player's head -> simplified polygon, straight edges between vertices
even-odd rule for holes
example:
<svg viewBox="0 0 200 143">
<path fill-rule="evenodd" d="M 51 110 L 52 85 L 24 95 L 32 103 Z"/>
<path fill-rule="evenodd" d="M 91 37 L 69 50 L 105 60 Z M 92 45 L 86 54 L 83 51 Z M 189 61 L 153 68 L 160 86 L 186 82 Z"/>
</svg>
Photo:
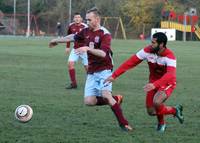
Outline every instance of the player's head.
<svg viewBox="0 0 200 143">
<path fill-rule="evenodd" d="M 82 22 L 82 18 L 80 13 L 76 12 L 77 13 L 74 13 L 73 21 L 77 24 L 81 23 Z"/>
<path fill-rule="evenodd" d="M 89 27 L 89 28 L 94 29 L 98 28 L 100 25 L 101 14 L 99 10 L 95 7 L 93 8 L 91 8 L 91 9 L 87 11 L 86 16 L 86 20 Z"/>
<path fill-rule="evenodd" d="M 160 32 L 153 34 L 152 39 L 152 51 L 156 53 L 158 53 L 158 51 L 162 48 L 166 48 L 167 41 L 167 37 L 164 33 Z"/>
</svg>

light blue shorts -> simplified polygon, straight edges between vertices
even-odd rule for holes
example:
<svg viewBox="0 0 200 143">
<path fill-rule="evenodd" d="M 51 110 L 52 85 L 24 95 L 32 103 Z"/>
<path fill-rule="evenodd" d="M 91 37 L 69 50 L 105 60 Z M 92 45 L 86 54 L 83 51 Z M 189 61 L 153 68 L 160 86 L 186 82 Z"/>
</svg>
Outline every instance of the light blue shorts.
<svg viewBox="0 0 200 143">
<path fill-rule="evenodd" d="M 83 65 L 88 65 L 88 60 L 87 53 L 77 54 L 76 55 L 75 50 L 73 47 L 72 49 L 69 56 L 68 61 L 70 61 L 77 62 L 79 59 L 80 58 L 82 62 Z"/>
<path fill-rule="evenodd" d="M 87 77 L 85 86 L 85 90 L 84 94 L 85 98 L 87 96 L 102 96 L 102 90 L 105 90 L 112 91 L 112 83 L 105 83 L 104 85 L 104 80 L 108 77 L 112 75 L 112 74 L 111 70 L 105 70 L 91 74 L 88 74 Z"/>
</svg>

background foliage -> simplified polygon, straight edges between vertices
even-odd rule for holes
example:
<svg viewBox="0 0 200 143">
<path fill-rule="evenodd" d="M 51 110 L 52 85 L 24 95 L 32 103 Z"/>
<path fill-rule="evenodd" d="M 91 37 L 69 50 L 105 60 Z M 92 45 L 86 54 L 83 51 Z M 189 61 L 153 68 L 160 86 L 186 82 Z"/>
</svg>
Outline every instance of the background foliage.
<svg viewBox="0 0 200 143">
<path fill-rule="evenodd" d="M 76 12 L 81 12 L 83 17 L 88 9 L 96 5 L 102 12 L 103 16 L 121 17 L 124 23 L 127 33 L 132 36 L 137 37 L 139 34 L 144 33 L 148 35 L 151 28 L 154 27 L 158 27 L 161 19 L 161 12 L 164 7 L 164 0 L 156 0 L 152 1 L 146 0 L 139 0 L 141 1 L 135 0 L 72 0 L 72 14 Z M 55 26 L 57 21 L 60 21 L 64 26 L 64 27 L 68 24 L 69 20 L 69 0 L 31 0 L 31 13 L 36 16 L 39 22 L 40 27 L 46 27 L 47 23 L 51 23 L 50 27 Z M 194 0 L 177 0 L 175 1 L 171 0 L 167 1 L 172 4 L 173 8 L 177 13 L 182 14 L 190 8 L 193 7 L 197 9 L 198 15 L 200 11 L 200 1 Z M 0 10 L 4 13 L 13 13 L 13 0 L 0 0 Z M 27 13 L 27 0 L 17 0 L 17 13 Z"/>
</svg>

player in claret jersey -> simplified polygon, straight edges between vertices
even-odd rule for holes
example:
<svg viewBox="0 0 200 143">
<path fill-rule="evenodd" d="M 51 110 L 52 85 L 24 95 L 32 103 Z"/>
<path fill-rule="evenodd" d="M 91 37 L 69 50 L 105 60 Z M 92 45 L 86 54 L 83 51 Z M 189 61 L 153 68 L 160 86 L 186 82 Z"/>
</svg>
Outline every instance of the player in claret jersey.
<svg viewBox="0 0 200 143">
<path fill-rule="evenodd" d="M 107 83 L 112 82 L 118 77 L 125 72 L 130 69 L 133 68 L 139 64 L 144 60 L 146 60 L 148 64 L 149 68 L 150 75 L 149 76 L 149 83 L 148 83 L 144 86 L 144 90 L 146 93 L 146 106 L 148 114 L 152 116 L 157 116 L 158 121 L 157 130 L 157 131 L 162 132 L 164 132 L 166 127 L 166 123 L 164 120 L 164 116 L 167 115 L 173 115 L 178 118 L 179 122 L 182 124 L 184 120 L 182 113 L 183 107 L 180 105 L 174 106 L 176 107 L 168 106 L 164 105 L 164 102 L 168 99 L 175 88 L 176 86 L 176 58 L 172 51 L 166 47 L 167 41 L 167 36 L 163 33 L 159 32 L 154 34 L 152 40 L 152 44 L 142 49 L 134 55 L 132 56 L 126 61 L 118 68 L 114 71 L 112 75 L 103 82 Z"/>
<path fill-rule="evenodd" d="M 75 40 L 76 42 L 84 44 L 84 46 L 78 48 L 74 51 L 78 54 L 85 53 L 87 52 L 88 56 L 88 72 L 85 86 L 84 97 L 84 103 L 89 106 L 102 105 L 110 105 L 111 108 L 118 121 L 120 127 L 125 131 L 131 131 L 132 129 L 128 122 L 125 118 L 122 112 L 120 105 L 122 101 L 122 96 L 120 95 L 116 96 L 112 96 L 112 83 L 104 84 L 105 79 L 112 74 L 113 64 L 112 60 L 111 41 L 111 35 L 108 30 L 100 25 L 100 13 L 97 8 L 93 8 L 88 10 L 86 14 L 86 20 L 89 28 L 86 28 L 74 35 L 69 35 L 65 37 L 51 40 L 49 46 L 51 47 L 57 45 L 57 43 L 63 43 L 69 41 Z"/>
<path fill-rule="evenodd" d="M 81 46 L 82 46 L 81 43 L 74 42 L 74 46 L 71 51 L 71 53 L 70 50 L 70 42 L 67 42 L 65 51 L 67 55 L 68 54 L 70 51 L 70 56 L 69 54 L 68 63 L 68 71 L 71 82 L 70 85 L 66 86 L 66 89 L 70 89 L 77 88 L 76 72 L 75 69 L 75 61 L 76 63 L 79 59 L 79 58 L 81 59 L 83 64 L 86 71 L 87 73 L 88 64 L 87 53 L 77 54 L 75 53 L 75 49 Z M 80 14 L 81 13 L 75 13 L 74 16 L 73 20 L 74 22 L 69 25 L 67 32 L 68 35 L 73 34 L 75 34 L 79 32 L 87 26 L 85 23 L 82 23 L 82 18 Z"/>
</svg>

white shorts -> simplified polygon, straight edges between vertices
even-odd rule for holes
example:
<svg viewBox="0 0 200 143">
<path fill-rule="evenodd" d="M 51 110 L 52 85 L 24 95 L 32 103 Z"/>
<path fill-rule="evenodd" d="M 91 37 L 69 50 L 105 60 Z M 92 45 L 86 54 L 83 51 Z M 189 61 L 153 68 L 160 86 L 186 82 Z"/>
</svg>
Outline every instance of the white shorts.
<svg viewBox="0 0 200 143">
<path fill-rule="evenodd" d="M 68 61 L 69 62 L 70 61 L 77 62 L 79 59 L 80 58 L 82 62 L 83 65 L 88 65 L 88 60 L 87 53 L 80 54 L 76 54 L 75 51 L 75 50 L 73 47 L 72 49 L 69 56 Z"/>
<path fill-rule="evenodd" d="M 105 90 L 112 91 L 112 83 L 105 83 L 104 85 L 104 80 L 108 77 L 112 75 L 112 74 L 111 70 L 105 70 L 91 74 L 88 74 L 87 77 L 85 86 L 85 90 L 84 94 L 85 98 L 87 96 L 102 96 L 102 90 Z"/>
</svg>

